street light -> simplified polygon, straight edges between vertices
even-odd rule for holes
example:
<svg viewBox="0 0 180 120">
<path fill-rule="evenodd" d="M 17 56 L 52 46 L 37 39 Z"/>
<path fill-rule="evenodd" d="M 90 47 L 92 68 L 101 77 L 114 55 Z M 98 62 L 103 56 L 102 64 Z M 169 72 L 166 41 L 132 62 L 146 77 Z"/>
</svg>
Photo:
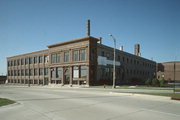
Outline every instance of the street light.
<svg viewBox="0 0 180 120">
<path fill-rule="evenodd" d="M 109 33 L 110 38 L 111 36 L 114 41 L 114 57 L 113 70 L 113 84 L 112 89 L 116 88 L 115 87 L 115 83 L 116 75 L 116 69 L 115 71 L 116 67 L 115 69 L 116 65 L 115 67 L 116 62 L 115 64 L 116 60 L 116 40 L 111 33 L 110 35 Z"/>
</svg>

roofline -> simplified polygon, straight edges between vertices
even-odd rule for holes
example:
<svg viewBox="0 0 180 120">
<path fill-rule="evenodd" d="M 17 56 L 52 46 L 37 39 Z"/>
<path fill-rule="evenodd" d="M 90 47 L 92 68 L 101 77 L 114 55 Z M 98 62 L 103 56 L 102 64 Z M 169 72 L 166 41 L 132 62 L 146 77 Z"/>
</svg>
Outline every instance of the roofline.
<svg viewBox="0 0 180 120">
<path fill-rule="evenodd" d="M 23 54 L 22 54 L 15 56 L 7 57 L 7 59 L 11 59 L 11 58 L 23 56 L 33 54 L 37 53 L 44 52 L 48 51 L 48 49 L 43 49 L 45 50 L 42 50 L 31 52 Z"/>
<path fill-rule="evenodd" d="M 161 62 L 157 64 L 169 63 L 180 63 L 180 61 L 169 61 L 167 62 Z"/>
<path fill-rule="evenodd" d="M 94 37 L 88 36 L 86 37 L 78 38 L 73 40 L 65 41 L 67 42 L 62 42 L 50 45 L 46 46 L 49 48 L 60 46 L 72 43 L 84 41 L 90 39 L 97 39 L 95 40 L 99 41 L 99 39 Z"/>
</svg>

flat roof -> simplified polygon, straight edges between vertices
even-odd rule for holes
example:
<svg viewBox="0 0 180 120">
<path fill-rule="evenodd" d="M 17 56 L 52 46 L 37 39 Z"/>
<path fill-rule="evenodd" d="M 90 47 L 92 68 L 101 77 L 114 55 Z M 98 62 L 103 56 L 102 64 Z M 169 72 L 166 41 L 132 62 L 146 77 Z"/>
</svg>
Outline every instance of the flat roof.
<svg viewBox="0 0 180 120">
<path fill-rule="evenodd" d="M 46 46 L 49 48 L 60 46 L 73 43 L 84 41 L 91 39 L 97 39 L 95 40 L 99 41 L 99 39 L 94 37 L 88 36 L 86 37 L 84 37 L 72 40 L 64 42 L 62 42 L 50 45 Z"/>
</svg>

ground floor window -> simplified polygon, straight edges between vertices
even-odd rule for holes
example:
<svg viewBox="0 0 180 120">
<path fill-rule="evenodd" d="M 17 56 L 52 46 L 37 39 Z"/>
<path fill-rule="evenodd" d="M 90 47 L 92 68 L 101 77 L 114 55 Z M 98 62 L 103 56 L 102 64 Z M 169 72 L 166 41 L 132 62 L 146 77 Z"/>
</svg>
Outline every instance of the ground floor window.
<svg viewBox="0 0 180 120">
<path fill-rule="evenodd" d="M 41 78 L 39 81 L 39 84 L 43 84 L 43 80 Z"/>
<path fill-rule="evenodd" d="M 34 82 L 34 84 L 38 84 L 38 80 L 35 79 Z"/>
<path fill-rule="evenodd" d="M 55 84 L 57 82 L 55 80 L 51 80 L 51 84 Z"/>
<path fill-rule="evenodd" d="M 86 78 L 87 76 L 87 67 L 85 66 L 81 66 L 80 69 L 81 67 L 80 72 L 80 77 L 82 78 Z"/>
<path fill-rule="evenodd" d="M 79 81 L 80 86 L 81 85 L 85 85 L 86 83 L 86 81 Z"/>
<path fill-rule="evenodd" d="M 25 83 L 26 84 L 28 84 L 28 80 L 26 78 Z"/>
<path fill-rule="evenodd" d="M 77 85 L 78 83 L 78 81 L 77 80 L 73 80 L 73 84 Z"/>
<path fill-rule="evenodd" d="M 22 78 L 21 83 L 24 84 L 24 80 Z"/>
<path fill-rule="evenodd" d="M 79 78 L 79 67 L 78 66 L 74 66 L 73 69 L 73 78 Z"/>
</svg>

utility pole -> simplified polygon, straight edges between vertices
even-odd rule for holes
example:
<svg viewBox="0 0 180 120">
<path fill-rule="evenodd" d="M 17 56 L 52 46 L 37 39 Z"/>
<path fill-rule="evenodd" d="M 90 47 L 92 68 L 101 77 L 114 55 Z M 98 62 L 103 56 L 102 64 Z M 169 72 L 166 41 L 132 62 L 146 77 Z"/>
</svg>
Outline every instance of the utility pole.
<svg viewBox="0 0 180 120">
<path fill-rule="evenodd" d="M 115 84 L 116 80 L 115 82 L 116 78 L 116 64 L 115 66 L 116 62 L 116 40 L 111 33 L 110 35 L 109 33 L 110 38 L 111 36 L 114 41 L 114 57 L 113 70 L 113 84 L 112 88 L 113 90 L 116 86 Z"/>
</svg>

